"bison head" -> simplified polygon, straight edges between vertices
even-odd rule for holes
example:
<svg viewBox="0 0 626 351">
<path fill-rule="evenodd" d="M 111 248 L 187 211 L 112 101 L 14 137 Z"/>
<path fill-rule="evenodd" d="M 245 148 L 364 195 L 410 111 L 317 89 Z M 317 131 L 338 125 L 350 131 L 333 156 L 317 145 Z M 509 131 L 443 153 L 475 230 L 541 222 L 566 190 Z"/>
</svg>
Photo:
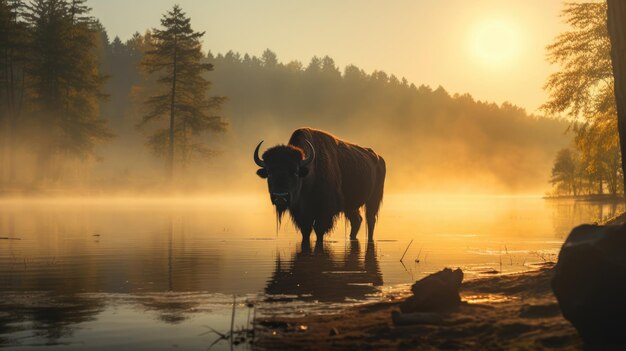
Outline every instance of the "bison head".
<svg viewBox="0 0 626 351">
<path fill-rule="evenodd" d="M 257 171 L 257 175 L 262 178 L 267 179 L 270 196 L 272 203 L 280 213 L 284 212 L 289 206 L 298 202 L 303 179 L 309 172 L 308 165 L 315 159 L 315 150 L 309 141 L 306 142 L 310 149 L 307 154 L 300 148 L 290 145 L 282 145 L 276 146 L 267 150 L 263 153 L 263 158 L 259 157 L 259 150 L 263 141 L 261 141 L 256 148 L 254 152 L 254 159 L 256 164 L 262 168 Z"/>
</svg>

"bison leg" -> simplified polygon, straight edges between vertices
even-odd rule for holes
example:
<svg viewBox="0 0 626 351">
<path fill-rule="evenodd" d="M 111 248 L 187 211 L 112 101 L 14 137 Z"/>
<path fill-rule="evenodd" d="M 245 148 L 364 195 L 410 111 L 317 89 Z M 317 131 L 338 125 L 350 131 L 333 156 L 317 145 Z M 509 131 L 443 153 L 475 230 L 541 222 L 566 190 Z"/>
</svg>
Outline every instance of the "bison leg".
<svg viewBox="0 0 626 351">
<path fill-rule="evenodd" d="M 307 223 L 302 225 L 302 227 L 300 227 L 300 230 L 302 234 L 302 238 L 304 244 L 304 242 L 309 242 L 310 240 L 310 235 L 312 231 L 313 225 L 312 221 L 310 222 L 307 221 Z"/>
<path fill-rule="evenodd" d="M 375 198 L 374 198 L 372 202 L 368 202 L 366 205 L 366 212 L 365 210 L 367 225 L 368 241 L 373 241 L 374 230 L 377 219 L 379 209 L 380 205 L 380 200 Z"/>
<path fill-rule="evenodd" d="M 333 225 L 333 221 L 332 217 L 330 217 L 326 218 L 316 219 L 313 225 L 313 227 L 317 237 L 317 241 L 320 242 L 323 240 L 323 236 L 332 229 Z"/>
<path fill-rule="evenodd" d="M 374 230 L 376 222 L 376 214 L 372 213 L 371 212 L 366 210 L 367 231 L 368 233 L 368 241 L 372 241 L 373 239 Z"/>
<path fill-rule="evenodd" d="M 310 236 L 313 226 L 313 218 L 305 214 L 300 211 L 291 212 L 292 219 L 295 226 L 302 234 L 303 244 L 305 241 L 309 241 Z"/>
<path fill-rule="evenodd" d="M 384 160 L 381 156 L 378 163 L 377 176 L 374 191 L 370 197 L 367 201 L 365 205 L 366 209 L 366 216 L 368 236 L 368 240 L 373 241 L 374 229 L 382 200 L 384 188 L 384 184 L 386 172 L 386 165 Z"/>
<path fill-rule="evenodd" d="M 346 212 L 346 216 L 350 222 L 351 227 L 350 238 L 352 240 L 356 240 L 357 234 L 360 228 L 362 221 L 362 217 L 360 214 L 358 209 L 355 210 Z"/>
</svg>

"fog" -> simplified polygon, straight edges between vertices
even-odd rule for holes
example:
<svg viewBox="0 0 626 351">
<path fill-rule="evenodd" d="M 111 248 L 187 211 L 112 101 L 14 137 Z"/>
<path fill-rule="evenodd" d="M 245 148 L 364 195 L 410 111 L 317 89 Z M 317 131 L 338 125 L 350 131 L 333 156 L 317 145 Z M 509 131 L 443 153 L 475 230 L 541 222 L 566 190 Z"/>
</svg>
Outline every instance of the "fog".
<svg viewBox="0 0 626 351">
<path fill-rule="evenodd" d="M 5 129 L 0 147 L 0 190 L 11 195 L 163 195 L 168 194 L 191 195 L 262 193 L 267 187 L 255 174 L 256 167 L 251 158 L 258 141 L 265 140 L 264 147 L 287 142 L 292 131 L 303 126 L 321 129 L 343 139 L 373 149 L 387 160 L 386 192 L 438 193 L 543 194 L 550 188 L 548 181 L 553 158 L 558 150 L 568 144 L 567 123 L 533 115 L 510 103 L 497 104 L 474 100 L 470 94 L 450 94 L 442 87 L 432 88 L 382 71 L 366 72 L 356 66 L 337 67 L 331 57 L 313 57 L 310 62 L 282 62 L 275 52 L 267 50 L 259 57 L 231 52 L 220 54 L 208 53 L 202 61 L 213 65 L 213 70 L 203 76 L 212 83 L 209 95 L 227 99 L 216 112 L 227 125 L 226 131 L 218 133 L 205 132 L 193 137 L 207 149 L 203 157 L 195 156 L 175 165 L 173 181 L 167 180 L 165 158 L 147 147 L 150 132 L 166 125 L 166 119 L 150 128 L 137 128 L 146 112 L 145 101 L 159 92 L 159 86 L 140 64 L 152 37 L 138 34 L 126 43 L 107 37 L 105 28 L 100 28 L 96 48 L 99 73 L 107 77 L 102 89 L 107 98 L 89 103 L 103 121 L 102 129 L 85 140 L 74 140 L 68 130 L 58 131 L 41 122 L 55 118 L 48 111 L 25 108 L 14 130 Z M 69 147 L 52 153 L 50 135 L 63 132 Z"/>
<path fill-rule="evenodd" d="M 373 149 L 386 159 L 388 168 L 386 188 L 388 192 L 452 193 L 543 193 L 549 189 L 548 181 L 553 158 L 557 151 L 568 143 L 566 123 L 528 114 L 522 109 L 507 103 L 500 105 L 475 100 L 469 95 L 451 95 L 442 88 L 419 87 L 382 72 L 366 73 L 354 66 L 340 70 L 328 56 L 322 59 L 313 58 L 304 68 L 298 63 L 281 64 L 270 50 L 260 58 L 232 53 L 211 55 L 207 58 L 216 68 L 206 76 L 212 80 L 213 94 L 229 97 L 221 112 L 230 125 L 226 133 L 208 135 L 207 140 L 217 153 L 216 157 L 198 162 L 181 175 L 186 179 L 179 189 L 241 193 L 265 190 L 265 185 L 255 174 L 256 166 L 252 160 L 252 152 L 259 141 L 265 140 L 264 147 L 287 143 L 292 132 L 299 127 L 310 127 L 324 130 L 338 137 Z M 109 155 L 97 168 L 103 172 L 111 172 L 112 177 L 124 172 L 131 174 L 122 184 L 130 184 L 133 176 L 141 178 L 136 184 L 140 187 L 149 178 L 142 175 L 149 171 L 156 184 L 162 175 L 163 163 L 152 156 L 140 141 L 135 143 L 132 154 L 124 155 L 124 148 L 114 143 L 103 147 L 103 152 Z M 130 113 L 122 117 L 121 125 L 137 119 Z"/>
</svg>

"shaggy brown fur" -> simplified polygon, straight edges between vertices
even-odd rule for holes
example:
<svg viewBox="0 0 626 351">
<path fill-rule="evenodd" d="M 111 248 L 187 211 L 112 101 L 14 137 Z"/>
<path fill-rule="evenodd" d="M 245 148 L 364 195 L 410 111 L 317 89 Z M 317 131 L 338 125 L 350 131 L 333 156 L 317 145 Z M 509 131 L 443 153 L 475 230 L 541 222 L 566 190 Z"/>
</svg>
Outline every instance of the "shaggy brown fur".
<svg viewBox="0 0 626 351">
<path fill-rule="evenodd" d="M 371 149 L 362 147 L 339 139 L 323 131 L 307 128 L 294 131 L 287 145 L 280 145 L 267 150 L 262 156 L 267 165 L 293 163 L 304 158 L 304 151 L 309 148 L 306 142 L 308 140 L 315 149 L 315 159 L 308 167 L 308 174 L 302 178 L 302 182 L 298 195 L 298 201 L 290 204 L 289 211 L 294 223 L 302 233 L 304 239 L 308 239 L 312 229 L 320 239 L 333 228 L 338 215 L 344 214 L 351 224 L 351 238 L 355 239 L 362 221 L 359 209 L 364 205 L 369 239 L 373 237 L 374 229 L 383 195 L 386 168 L 385 161 Z"/>
</svg>

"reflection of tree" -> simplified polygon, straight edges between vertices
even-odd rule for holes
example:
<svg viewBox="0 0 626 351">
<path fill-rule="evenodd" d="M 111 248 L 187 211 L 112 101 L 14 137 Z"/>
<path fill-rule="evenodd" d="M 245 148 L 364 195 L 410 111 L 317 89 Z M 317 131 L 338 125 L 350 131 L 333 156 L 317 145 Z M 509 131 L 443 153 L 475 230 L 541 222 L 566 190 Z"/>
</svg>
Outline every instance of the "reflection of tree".
<svg viewBox="0 0 626 351">
<path fill-rule="evenodd" d="M 163 246 L 165 257 L 160 256 L 159 269 L 154 271 L 150 281 L 156 284 L 150 288 L 155 291 L 183 292 L 194 291 L 220 292 L 223 284 L 220 278 L 222 268 L 221 254 L 212 246 L 198 246 L 196 241 L 188 242 L 188 237 L 194 234 L 193 226 L 194 222 L 185 217 L 176 220 L 171 214 L 164 230 L 167 234 L 166 241 Z M 132 276 L 134 280 L 141 281 L 143 285 L 148 280 L 141 276 Z"/>
<path fill-rule="evenodd" d="M 582 224 L 601 221 L 615 216 L 618 212 L 623 210 L 624 206 L 621 202 L 617 201 L 604 202 L 582 201 L 557 201 L 546 202 L 552 207 L 553 215 L 553 221 L 554 231 L 559 238 L 563 238 L 568 235 L 572 228 Z"/>
<path fill-rule="evenodd" d="M 0 309 L 3 313 L 0 316 L 0 334 L 17 332 L 23 328 L 40 337 L 47 339 L 47 344 L 52 345 L 62 343 L 61 339 L 70 337 L 79 324 L 93 320 L 97 314 L 104 310 L 105 303 L 103 297 L 96 295 L 58 295 L 50 293 L 42 295 L 35 294 L 19 295 L 2 294 Z M 9 344 L 13 344 L 14 340 L 4 340 Z M 2 338 L 0 338 L 0 345 L 3 345 Z"/>
<path fill-rule="evenodd" d="M 81 210 L 74 208 L 51 209 L 47 212 L 33 205 L 33 210 L 24 210 L 16 206 L 8 206 L 9 209 L 0 213 L 0 237 L 22 238 L 20 241 L 3 240 L 0 250 L 0 290 L 25 291 L 56 291 L 60 294 L 70 294 L 88 292 L 106 292 L 110 293 L 144 291 L 193 291 L 222 292 L 226 284 L 232 281 L 231 277 L 223 276 L 223 266 L 222 252 L 216 247 L 198 239 L 207 230 L 205 223 L 199 221 L 192 215 L 176 217 L 176 213 L 135 215 L 130 211 L 120 214 L 109 208 Z M 122 237 L 119 233 L 129 231 L 128 226 L 134 231 L 132 237 Z"/>
<path fill-rule="evenodd" d="M 265 292 L 271 295 L 296 295 L 305 300 L 316 300 L 328 302 L 334 301 L 338 302 L 347 299 L 363 299 L 369 294 L 377 292 L 377 287 L 382 285 L 383 281 L 373 242 L 368 243 L 363 262 L 359 259 L 361 251 L 359 241 L 351 241 L 343 260 L 337 259 L 324 243 L 317 242 L 312 252 L 309 244 L 303 242 L 300 251 L 295 253 L 292 259 L 284 268 L 279 256 L 276 260 L 275 270 L 267 284 Z"/>
<path fill-rule="evenodd" d="M 159 293 L 143 295 L 138 301 L 148 310 L 159 312 L 158 319 L 164 322 L 174 324 L 182 322 L 188 318 L 185 314 L 194 309 L 200 302 L 185 294 L 180 294 L 174 293 L 178 287 L 174 280 L 176 275 L 174 274 L 176 259 L 174 249 L 174 221 L 170 215 L 167 233 L 168 233 L 167 246 L 167 287 L 168 293 Z M 190 268 L 197 267 L 196 263 L 184 268 Z M 184 280 L 182 285 L 186 285 Z M 182 230 L 184 235 L 184 228 Z"/>
</svg>

